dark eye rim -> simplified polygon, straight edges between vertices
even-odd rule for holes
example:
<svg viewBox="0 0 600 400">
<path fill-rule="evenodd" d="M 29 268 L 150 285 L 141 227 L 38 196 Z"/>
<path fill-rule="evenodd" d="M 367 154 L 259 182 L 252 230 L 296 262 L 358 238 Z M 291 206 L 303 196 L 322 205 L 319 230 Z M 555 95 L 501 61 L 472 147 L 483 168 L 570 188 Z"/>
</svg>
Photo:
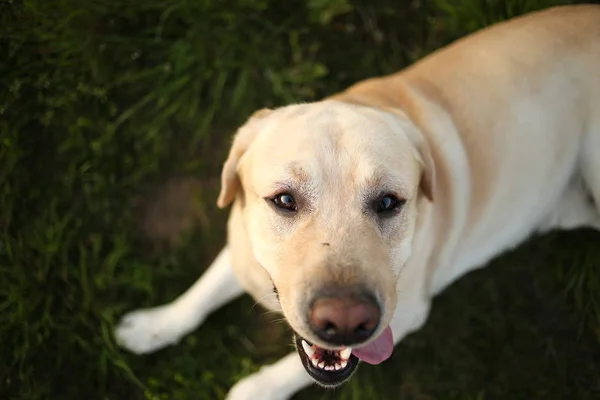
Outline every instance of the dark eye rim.
<svg viewBox="0 0 600 400">
<path fill-rule="evenodd" d="M 374 202 L 373 208 L 376 214 L 380 216 L 390 216 L 395 214 L 399 212 L 402 208 L 406 202 L 406 200 L 400 197 L 394 193 L 387 192 L 380 194 Z M 392 207 L 385 209 L 380 209 L 381 203 L 385 197 L 391 198 L 392 202 Z"/>
<path fill-rule="evenodd" d="M 272 206 L 276 208 L 279 211 L 287 213 L 296 213 L 298 210 L 298 202 L 292 192 L 284 191 L 268 197 L 265 199 L 268 200 Z M 287 208 L 282 204 L 277 201 L 282 196 L 289 196 L 293 199 L 294 207 L 292 208 Z"/>
</svg>

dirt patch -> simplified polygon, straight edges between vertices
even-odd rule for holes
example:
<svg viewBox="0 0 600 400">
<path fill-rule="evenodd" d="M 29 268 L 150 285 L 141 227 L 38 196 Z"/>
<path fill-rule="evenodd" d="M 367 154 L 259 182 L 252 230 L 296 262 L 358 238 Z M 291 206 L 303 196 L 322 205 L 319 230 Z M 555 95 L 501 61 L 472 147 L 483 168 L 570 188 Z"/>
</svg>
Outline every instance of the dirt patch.
<svg viewBox="0 0 600 400">
<path fill-rule="evenodd" d="M 205 191 L 211 187 L 211 182 L 205 182 L 189 177 L 170 178 L 155 188 L 141 201 L 141 213 L 140 226 L 142 235 L 154 245 L 163 249 L 172 249 L 182 244 L 186 234 L 192 230 L 197 224 L 206 225 L 208 220 L 207 210 L 202 198 Z"/>
</svg>

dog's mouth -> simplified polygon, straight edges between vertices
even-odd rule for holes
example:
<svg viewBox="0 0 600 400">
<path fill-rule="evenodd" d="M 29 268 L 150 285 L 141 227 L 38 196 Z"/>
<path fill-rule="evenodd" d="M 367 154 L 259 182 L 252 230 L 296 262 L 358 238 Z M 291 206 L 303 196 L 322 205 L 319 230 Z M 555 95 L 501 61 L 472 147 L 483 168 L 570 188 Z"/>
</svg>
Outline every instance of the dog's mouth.
<svg viewBox="0 0 600 400">
<path fill-rule="evenodd" d="M 359 358 L 352 354 L 352 348 L 346 347 L 341 350 L 330 350 L 321 348 L 304 339 L 297 334 L 294 334 L 294 341 L 299 355 L 303 365 L 307 372 L 315 381 L 323 386 L 331 387 L 335 387 L 341 384 L 350 378 L 358 366 Z"/>
<path fill-rule="evenodd" d="M 318 347 L 295 333 L 294 337 L 294 341 L 301 360 L 304 367 L 311 377 L 318 383 L 324 386 L 330 387 L 334 387 L 339 385 L 350 378 L 358 366 L 359 361 L 363 361 L 373 365 L 379 364 L 389 358 L 393 351 L 394 346 L 391 328 L 388 325 L 380 334 L 367 344 L 356 347 L 343 347 L 339 350 L 331 350 Z"/>
</svg>

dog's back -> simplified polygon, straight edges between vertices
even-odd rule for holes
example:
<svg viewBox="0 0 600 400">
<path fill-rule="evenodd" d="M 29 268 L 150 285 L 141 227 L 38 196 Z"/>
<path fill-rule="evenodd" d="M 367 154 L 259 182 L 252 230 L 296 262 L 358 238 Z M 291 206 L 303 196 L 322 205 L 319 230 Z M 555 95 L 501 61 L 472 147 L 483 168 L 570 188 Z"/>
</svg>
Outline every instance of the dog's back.
<svg viewBox="0 0 600 400">
<path fill-rule="evenodd" d="M 530 14 L 495 25 L 459 40 L 398 73 L 361 82 L 333 98 L 370 105 L 398 107 L 408 111 L 412 118 L 422 122 L 421 127 L 436 153 L 444 155 L 438 159 L 438 171 L 448 182 L 447 200 L 452 220 L 445 223 L 454 228 L 444 239 L 445 251 L 439 251 L 453 267 L 438 276 L 438 290 L 475 265 L 482 265 L 501 248 L 512 247 L 536 230 L 558 227 L 568 228 L 597 224 L 597 211 L 586 197 L 585 189 L 591 191 L 596 203 L 600 204 L 600 118 L 600 5 L 579 5 L 558 7 Z M 456 260 L 454 254 L 461 254 L 461 260 Z M 576 184 L 579 177 L 585 186 Z"/>
</svg>

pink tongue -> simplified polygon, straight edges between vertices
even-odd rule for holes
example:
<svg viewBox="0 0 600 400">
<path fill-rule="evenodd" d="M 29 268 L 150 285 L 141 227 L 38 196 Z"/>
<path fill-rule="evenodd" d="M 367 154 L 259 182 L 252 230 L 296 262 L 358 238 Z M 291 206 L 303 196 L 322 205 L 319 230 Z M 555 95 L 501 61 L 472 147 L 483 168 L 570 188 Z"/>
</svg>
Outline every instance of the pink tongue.
<svg viewBox="0 0 600 400">
<path fill-rule="evenodd" d="M 392 332 L 389 325 L 376 340 L 366 346 L 352 349 L 352 353 L 361 360 L 370 364 L 376 365 L 384 361 L 390 357 L 394 348 Z"/>
</svg>

